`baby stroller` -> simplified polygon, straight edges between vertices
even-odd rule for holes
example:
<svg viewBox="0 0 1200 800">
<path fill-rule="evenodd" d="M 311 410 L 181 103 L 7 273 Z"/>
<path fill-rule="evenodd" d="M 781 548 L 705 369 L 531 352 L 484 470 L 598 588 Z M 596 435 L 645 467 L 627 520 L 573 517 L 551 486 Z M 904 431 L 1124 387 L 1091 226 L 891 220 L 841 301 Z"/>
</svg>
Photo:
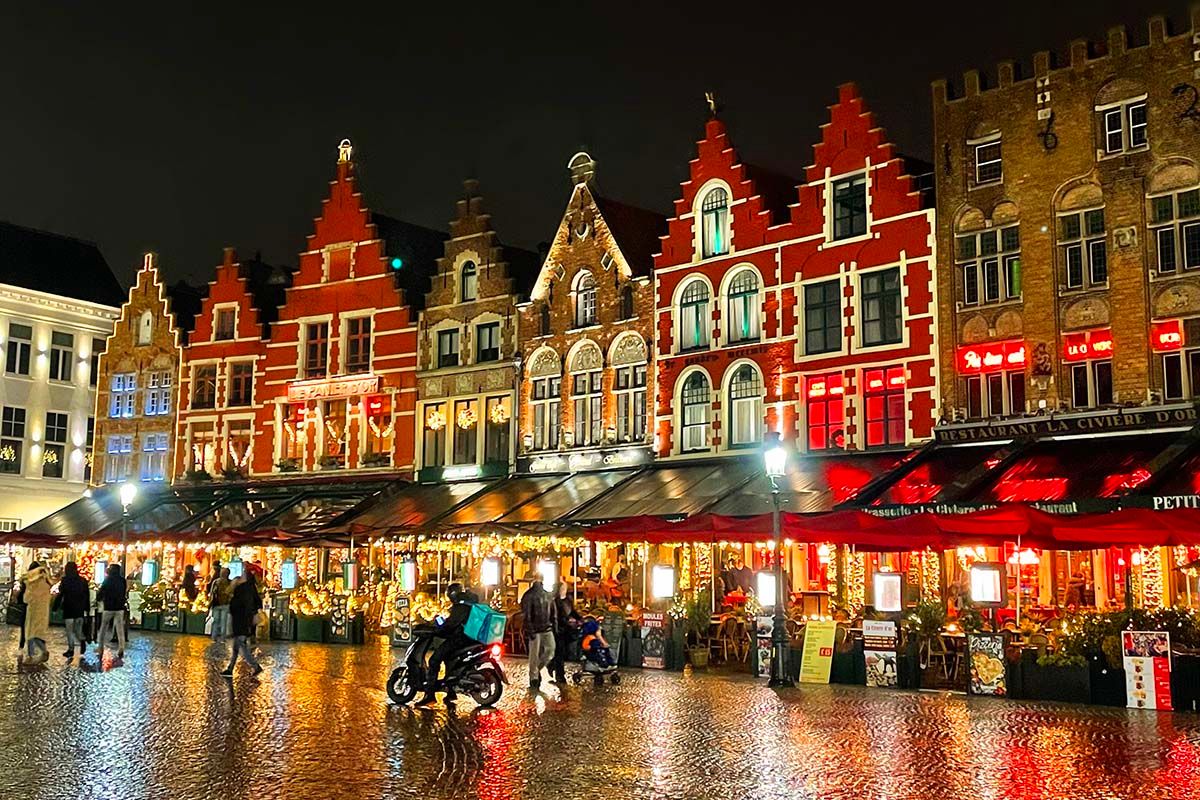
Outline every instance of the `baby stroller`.
<svg viewBox="0 0 1200 800">
<path fill-rule="evenodd" d="M 600 624 L 596 619 L 588 617 L 580 628 L 582 634 L 580 668 L 570 676 L 575 685 L 581 684 L 586 675 L 591 675 L 595 686 L 602 686 L 606 676 L 614 686 L 620 682 L 620 675 L 617 671 L 617 655 L 613 653 L 611 647 L 605 647 L 599 643 Z M 615 644 L 619 653 L 620 640 Z"/>
</svg>

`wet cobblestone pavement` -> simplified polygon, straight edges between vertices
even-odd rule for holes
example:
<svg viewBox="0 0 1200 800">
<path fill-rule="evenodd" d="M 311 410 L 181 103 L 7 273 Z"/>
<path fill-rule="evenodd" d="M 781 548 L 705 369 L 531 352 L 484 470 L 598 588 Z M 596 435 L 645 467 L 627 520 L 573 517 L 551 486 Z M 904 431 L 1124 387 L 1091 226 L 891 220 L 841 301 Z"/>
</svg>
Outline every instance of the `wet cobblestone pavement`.
<svg viewBox="0 0 1200 800">
<path fill-rule="evenodd" d="M 844 687 L 808 687 L 779 696 L 748 679 L 629 671 L 619 686 L 553 688 L 535 697 L 524 691 L 525 664 L 517 658 L 508 663 L 512 685 L 496 710 L 481 712 L 465 701 L 456 713 L 390 707 L 381 686 L 392 655 L 383 648 L 264 643 L 267 671 L 258 681 L 241 672 L 231 684 L 217 675 L 226 652 L 201 637 L 136 633 L 121 667 L 67 666 L 55 655 L 46 669 L 18 672 L 12 631 L 0 627 L 0 798 L 456 798 L 866 798 L 1175 799 L 1200 797 L 1200 717 Z"/>
</svg>

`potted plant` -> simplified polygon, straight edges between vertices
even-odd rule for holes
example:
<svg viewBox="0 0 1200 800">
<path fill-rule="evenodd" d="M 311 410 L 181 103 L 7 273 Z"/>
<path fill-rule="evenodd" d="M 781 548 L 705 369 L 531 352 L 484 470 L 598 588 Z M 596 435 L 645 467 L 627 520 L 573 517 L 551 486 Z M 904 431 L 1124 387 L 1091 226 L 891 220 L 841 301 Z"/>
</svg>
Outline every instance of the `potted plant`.
<svg viewBox="0 0 1200 800">
<path fill-rule="evenodd" d="M 276 463 L 276 467 L 279 472 L 295 472 L 300 470 L 300 460 L 296 458 L 285 458 L 280 460 Z"/>
<path fill-rule="evenodd" d="M 709 660 L 709 648 L 706 638 L 711 623 L 711 593 L 706 589 L 694 593 L 692 599 L 686 603 L 684 621 L 689 659 L 694 668 L 707 668 Z"/>
<path fill-rule="evenodd" d="M 341 468 L 342 464 L 340 457 L 332 455 L 323 455 L 318 459 L 318 463 L 321 468 L 325 470 Z"/>
<path fill-rule="evenodd" d="M 390 455 L 386 453 L 368 453 L 362 456 L 361 461 L 362 466 L 367 467 L 376 467 L 389 465 L 390 461 Z"/>
<path fill-rule="evenodd" d="M 212 480 L 212 476 L 206 469 L 190 469 L 185 472 L 184 479 L 189 482 L 194 483 L 206 482 Z"/>
<path fill-rule="evenodd" d="M 224 480 L 231 481 L 243 480 L 245 476 L 243 472 L 240 468 L 229 467 L 222 469 L 221 475 Z"/>
</svg>

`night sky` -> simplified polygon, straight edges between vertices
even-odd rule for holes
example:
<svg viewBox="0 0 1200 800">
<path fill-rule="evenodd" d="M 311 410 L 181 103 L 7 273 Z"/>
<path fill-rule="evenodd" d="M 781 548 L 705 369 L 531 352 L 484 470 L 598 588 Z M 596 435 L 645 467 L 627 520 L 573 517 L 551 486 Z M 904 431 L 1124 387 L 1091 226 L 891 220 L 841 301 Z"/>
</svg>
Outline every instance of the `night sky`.
<svg viewBox="0 0 1200 800">
<path fill-rule="evenodd" d="M 225 245 L 293 265 L 333 175 L 337 141 L 351 137 L 367 202 L 374 210 L 445 230 L 464 177 L 476 176 L 503 241 L 531 248 L 552 236 L 568 193 L 566 161 L 581 148 L 597 159 L 599 185 L 610 197 L 669 212 L 704 124 L 704 90 L 714 90 L 742 158 L 797 176 L 806 164 L 839 83 L 853 79 L 903 152 L 928 157 L 930 82 L 1011 58 L 1028 65 L 1034 50 L 1065 51 L 1072 37 L 1102 41 L 1107 27 L 1124 22 L 1138 45 L 1146 39 L 1146 17 L 1165 12 L 1177 31 L 1185 29 L 1187 0 L 970 3 L 764 2 L 489 3 L 472 12 L 467 2 L 394 2 L 369 12 L 364 4 L 242 3 L 78 3 L 6 4 L 0 12 L 0 65 L 5 76 L 0 131 L 0 218 L 97 241 L 122 282 L 130 279 L 144 249 L 158 250 L 167 279 L 209 280 Z"/>
</svg>

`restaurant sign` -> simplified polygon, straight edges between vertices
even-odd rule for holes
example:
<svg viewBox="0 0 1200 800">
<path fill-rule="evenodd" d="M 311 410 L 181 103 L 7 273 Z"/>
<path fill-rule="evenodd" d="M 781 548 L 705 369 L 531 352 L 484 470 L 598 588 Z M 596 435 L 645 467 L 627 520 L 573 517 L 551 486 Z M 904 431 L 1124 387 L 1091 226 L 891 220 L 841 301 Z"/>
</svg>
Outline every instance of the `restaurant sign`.
<svg viewBox="0 0 1200 800">
<path fill-rule="evenodd" d="M 379 391 L 380 380 L 377 375 L 367 374 L 298 381 L 289 384 L 287 390 L 288 402 L 294 402 L 374 394 Z"/>
<path fill-rule="evenodd" d="M 1200 419 L 1195 405 L 1128 409 L 1092 414 L 1074 414 L 1059 416 L 1044 416 L 935 427 L 935 442 L 946 443 L 1003 440 L 1054 435 L 1070 435 L 1143 430 L 1196 424 Z"/>
</svg>

